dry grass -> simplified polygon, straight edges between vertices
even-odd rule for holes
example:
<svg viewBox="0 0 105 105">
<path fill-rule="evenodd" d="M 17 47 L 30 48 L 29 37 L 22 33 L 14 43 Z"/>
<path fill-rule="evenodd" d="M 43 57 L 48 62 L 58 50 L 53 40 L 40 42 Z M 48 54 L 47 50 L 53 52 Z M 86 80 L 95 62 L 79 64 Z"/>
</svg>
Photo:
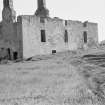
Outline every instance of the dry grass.
<svg viewBox="0 0 105 105">
<path fill-rule="evenodd" d="M 97 66 L 93 61 L 94 60 L 87 57 L 88 58 L 81 57 L 80 53 L 79 56 L 77 52 L 67 52 L 65 53 L 60 53 L 55 55 L 38 57 L 31 58 L 30 60 L 22 62 L 15 63 L 8 65 L 1 65 L 0 68 L 0 104 L 3 105 L 105 105 L 104 95 L 105 91 L 104 86 L 105 88 L 105 72 L 104 67 Z M 94 63 L 89 63 L 92 61 Z"/>
</svg>

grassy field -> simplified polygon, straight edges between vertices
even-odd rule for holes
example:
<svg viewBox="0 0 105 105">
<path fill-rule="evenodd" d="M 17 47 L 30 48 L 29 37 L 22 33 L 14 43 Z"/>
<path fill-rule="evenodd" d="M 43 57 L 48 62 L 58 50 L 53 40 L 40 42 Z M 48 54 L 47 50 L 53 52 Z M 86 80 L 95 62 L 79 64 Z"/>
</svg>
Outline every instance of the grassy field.
<svg viewBox="0 0 105 105">
<path fill-rule="evenodd" d="M 26 61 L 20 61 L 22 62 L 4 64 L 0 65 L 0 105 L 105 105 L 105 97 L 104 95 L 105 91 L 104 87 L 105 83 L 105 68 L 104 63 L 105 55 L 103 54 L 90 54 L 84 55 L 79 54 L 76 52 L 66 52 L 62 53 L 59 53 L 55 55 L 41 56 L 33 57 L 33 58 Z"/>
</svg>

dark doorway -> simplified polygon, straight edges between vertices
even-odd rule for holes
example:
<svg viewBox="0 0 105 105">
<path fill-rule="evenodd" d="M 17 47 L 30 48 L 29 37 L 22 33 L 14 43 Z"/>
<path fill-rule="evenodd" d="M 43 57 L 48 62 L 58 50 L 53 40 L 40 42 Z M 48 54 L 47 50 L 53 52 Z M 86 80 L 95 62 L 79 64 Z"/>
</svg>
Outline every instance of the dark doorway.
<svg viewBox="0 0 105 105">
<path fill-rule="evenodd" d="M 13 59 L 16 60 L 18 59 L 18 53 L 17 52 L 13 52 Z"/>
<path fill-rule="evenodd" d="M 52 50 L 52 54 L 55 54 L 56 52 L 56 50 Z"/>
<path fill-rule="evenodd" d="M 7 49 L 8 55 L 8 60 L 11 60 L 11 52 L 10 48 Z"/>
</svg>

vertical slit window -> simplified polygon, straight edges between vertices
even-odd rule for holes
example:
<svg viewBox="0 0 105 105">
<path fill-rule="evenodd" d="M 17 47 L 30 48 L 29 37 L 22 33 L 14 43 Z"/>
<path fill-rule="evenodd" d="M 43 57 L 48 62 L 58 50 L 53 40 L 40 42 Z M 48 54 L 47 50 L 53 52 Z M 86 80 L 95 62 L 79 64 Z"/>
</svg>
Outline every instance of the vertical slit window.
<svg viewBox="0 0 105 105">
<path fill-rule="evenodd" d="M 45 30 L 41 30 L 41 42 L 46 42 L 46 39 Z"/>
<path fill-rule="evenodd" d="M 0 34 L 2 34 L 2 26 L 0 24 Z"/>
<path fill-rule="evenodd" d="M 67 20 L 65 20 L 65 26 L 67 26 Z"/>
<path fill-rule="evenodd" d="M 85 30 L 83 34 L 84 39 L 84 43 L 87 43 L 87 32 Z"/>
<path fill-rule="evenodd" d="M 69 31 L 65 30 L 64 39 L 65 43 L 69 42 L 68 41 L 68 32 Z"/>
</svg>

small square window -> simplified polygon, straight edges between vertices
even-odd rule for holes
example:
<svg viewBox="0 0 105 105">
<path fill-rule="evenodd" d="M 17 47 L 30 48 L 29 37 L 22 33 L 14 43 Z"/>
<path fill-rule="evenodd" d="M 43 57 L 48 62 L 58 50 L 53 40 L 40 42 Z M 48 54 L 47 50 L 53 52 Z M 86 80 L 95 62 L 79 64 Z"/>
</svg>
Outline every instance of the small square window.
<svg viewBox="0 0 105 105">
<path fill-rule="evenodd" d="M 52 54 L 55 54 L 56 52 L 56 50 L 52 50 Z"/>
</svg>

